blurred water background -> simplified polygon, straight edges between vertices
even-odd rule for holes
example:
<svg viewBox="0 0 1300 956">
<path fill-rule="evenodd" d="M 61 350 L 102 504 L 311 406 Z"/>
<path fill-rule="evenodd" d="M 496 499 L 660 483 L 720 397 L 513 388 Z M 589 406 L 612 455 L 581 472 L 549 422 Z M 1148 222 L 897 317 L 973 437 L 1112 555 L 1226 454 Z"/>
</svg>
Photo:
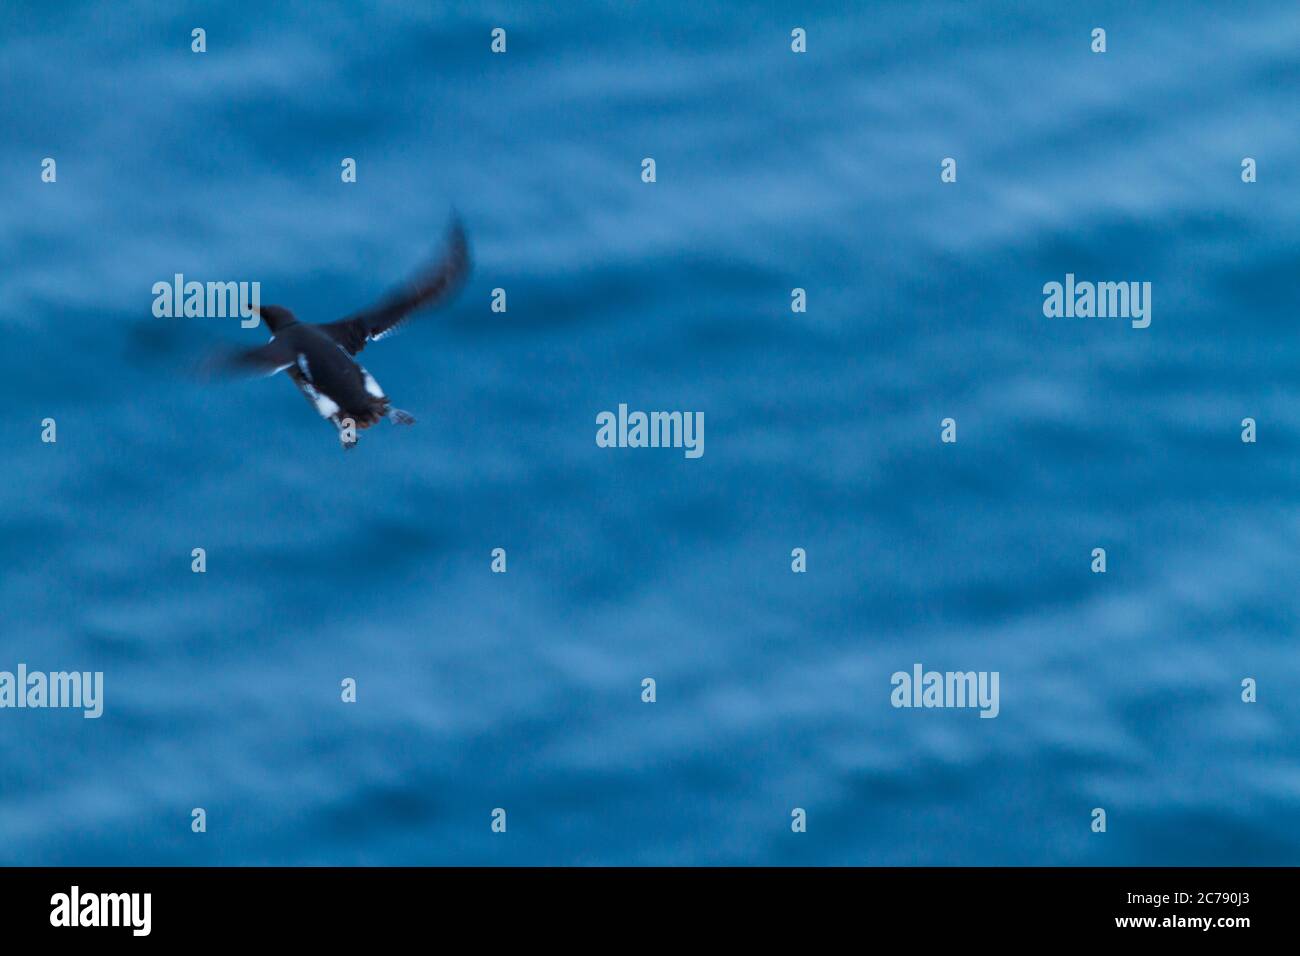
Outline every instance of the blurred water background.
<svg viewBox="0 0 1300 956">
<path fill-rule="evenodd" d="M 0 710 L 0 863 L 18 864 L 1293 864 L 1300 862 L 1300 672 L 1296 652 L 1300 409 L 1298 316 L 1300 9 L 1289 3 L 952 3 L 734 4 L 8 3 L 0 15 L 0 373 L 7 412 L 0 420 L 0 669 L 103 670 L 106 712 Z M 187 371 L 208 347 L 264 341 L 231 319 L 158 319 L 151 314 L 155 281 L 260 280 L 263 298 L 323 322 L 372 301 L 435 252 L 452 207 L 465 218 L 476 270 L 457 302 L 365 352 L 364 362 L 418 426 L 373 429 L 349 455 L 283 378 L 204 388 Z M 889 677 L 918 661 L 930 669 L 1000 671 L 1002 712 L 894 710 Z M 704 412 L 706 454 L 596 448 L 595 414 L 618 406 Z M 1153 283 L 1152 324 L 1042 317 L 1042 287 L 1065 276 Z M 938 182 L 942 157 L 958 158 L 958 183 Z M 940 419 L 957 419 L 958 444 L 939 443 Z M 1089 573 L 1092 548 L 1107 548 L 1108 573 Z M 507 28 L 508 53 L 488 52 L 494 26 Z M 807 548 L 808 573 L 791 574 L 791 548 Z M 489 573 L 494 547 L 508 550 L 508 574 Z M 207 809 L 208 833 L 190 833 L 191 808 Z M 1091 808 L 1107 809 L 1108 833 L 1090 833 Z M 508 834 L 490 833 L 494 807 L 508 809 Z M 1259 161 L 1259 183 L 1241 183 L 1244 156 Z M 791 808 L 808 810 L 808 833 L 791 833 Z M 1259 680 L 1259 703 L 1240 701 L 1243 678 Z M 207 29 L 207 54 L 190 52 L 191 28 Z M 808 290 L 808 313 L 791 314 L 792 288 Z M 38 440 L 44 417 L 57 419 L 57 445 Z M 808 54 L 790 52 L 793 27 L 807 29 Z M 207 574 L 190 573 L 192 548 L 207 549 Z M 358 680 L 358 703 L 340 702 L 342 678 Z M 358 182 L 340 183 L 342 158 L 358 160 Z M 1095 26 L 1108 29 L 1108 53 L 1089 51 Z M 1258 444 L 1240 442 L 1245 416 L 1258 420 Z M 39 181 L 45 156 L 57 159 L 57 184 Z M 507 289 L 508 313 L 488 310 L 496 287 Z M 657 679 L 657 703 L 640 701 L 645 676 Z M 645 156 L 656 158 L 658 182 L 640 181 Z"/>
</svg>

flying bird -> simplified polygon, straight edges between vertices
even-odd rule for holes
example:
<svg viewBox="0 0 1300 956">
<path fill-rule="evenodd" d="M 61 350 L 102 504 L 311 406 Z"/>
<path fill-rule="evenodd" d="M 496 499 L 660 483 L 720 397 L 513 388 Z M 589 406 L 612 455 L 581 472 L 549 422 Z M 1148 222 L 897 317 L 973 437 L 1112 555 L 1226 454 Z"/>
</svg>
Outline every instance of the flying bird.
<svg viewBox="0 0 1300 956">
<path fill-rule="evenodd" d="M 357 431 L 367 429 L 387 417 L 393 424 L 408 425 L 416 421 L 409 413 L 393 407 L 376 379 L 353 358 L 369 343 L 388 337 L 416 312 L 449 300 L 461 286 L 470 269 L 467 241 L 460 220 L 453 220 L 444 254 L 405 286 L 372 306 L 334 322 L 318 324 L 300 322 L 290 310 L 278 305 L 262 306 L 257 310 L 273 336 L 267 344 L 220 357 L 215 363 L 218 368 L 228 372 L 271 375 L 284 371 L 322 417 L 334 422 L 345 450 L 356 446 Z"/>
</svg>

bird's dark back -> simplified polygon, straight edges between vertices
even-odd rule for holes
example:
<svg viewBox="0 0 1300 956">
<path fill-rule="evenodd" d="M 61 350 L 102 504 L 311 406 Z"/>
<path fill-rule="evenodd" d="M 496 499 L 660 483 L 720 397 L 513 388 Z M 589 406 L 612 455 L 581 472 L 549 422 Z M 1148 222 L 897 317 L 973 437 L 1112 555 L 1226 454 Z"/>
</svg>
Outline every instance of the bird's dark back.
<svg viewBox="0 0 1300 956">
<path fill-rule="evenodd" d="M 297 353 L 305 356 L 310 369 L 311 379 L 317 388 L 328 393 L 345 393 L 354 389 L 364 389 L 364 382 L 361 370 L 349 355 L 339 347 L 333 338 L 316 326 L 303 323 L 296 323 L 276 333 L 275 337 L 289 344 Z"/>
</svg>

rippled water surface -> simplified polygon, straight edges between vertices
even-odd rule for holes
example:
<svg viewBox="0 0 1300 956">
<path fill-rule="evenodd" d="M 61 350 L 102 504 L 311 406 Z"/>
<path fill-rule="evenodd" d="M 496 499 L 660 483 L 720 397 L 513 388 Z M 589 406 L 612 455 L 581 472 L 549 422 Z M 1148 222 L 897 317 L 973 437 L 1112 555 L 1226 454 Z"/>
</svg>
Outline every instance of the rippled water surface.
<svg viewBox="0 0 1300 956">
<path fill-rule="evenodd" d="M 1294 864 L 1300 861 L 1300 672 L 1296 652 L 1299 453 L 1300 14 L 1294 4 L 851 4 L 790 8 L 697 2 L 499 7 L 436 4 L 10 5 L 0 16 L 0 316 L 3 395 L 0 668 L 103 670 L 106 713 L 0 710 L 0 863 L 667 864 Z M 205 388 L 188 371 L 207 347 L 265 340 L 232 320 L 154 318 L 150 286 L 173 277 L 260 280 L 263 299 L 327 321 L 372 300 L 435 251 L 451 207 L 469 229 L 476 270 L 456 303 L 366 351 L 366 365 L 419 424 L 371 431 L 349 455 L 282 378 Z M 1001 715 L 890 707 L 890 675 L 913 666 L 1000 672 Z M 1152 327 L 1098 319 L 1044 319 L 1041 286 L 1066 275 L 1153 283 Z M 596 448 L 595 414 L 618 406 L 703 411 L 706 454 Z M 508 54 L 487 52 L 491 27 L 508 28 Z M 958 183 L 938 182 L 943 156 L 959 159 Z M 1240 182 L 1241 157 L 1258 159 L 1259 183 Z M 1108 53 L 1089 52 L 1092 27 L 1108 28 Z M 792 27 L 808 29 L 809 53 L 790 53 Z M 492 808 L 508 809 L 508 834 L 490 833 Z M 1089 573 L 1092 548 L 1107 548 L 1108 573 Z M 791 574 L 791 548 L 807 548 L 808 573 Z M 808 810 L 808 833 L 790 833 L 791 808 Z M 1107 809 L 1108 833 L 1089 832 L 1091 808 Z M 943 417 L 959 422 L 955 446 L 938 441 Z M 489 573 L 494 547 L 508 550 L 508 574 Z M 207 809 L 208 833 L 190 833 L 191 808 Z M 44 417 L 57 419 L 57 445 L 38 441 Z M 341 158 L 357 159 L 358 182 L 340 183 Z M 207 29 L 208 53 L 189 52 L 194 26 Z M 1239 700 L 1244 677 L 1259 681 L 1258 704 Z M 44 156 L 57 158 L 57 184 L 39 181 Z M 493 288 L 508 290 L 508 313 L 488 310 Z M 808 290 L 808 313 L 790 312 L 793 287 Z M 193 547 L 207 549 L 207 574 L 190 573 Z M 358 680 L 358 702 L 340 702 L 342 678 Z M 1259 442 L 1239 441 L 1246 416 L 1258 420 Z M 644 156 L 656 158 L 658 182 L 640 182 Z M 657 703 L 640 701 L 645 676 L 657 679 Z"/>
</svg>

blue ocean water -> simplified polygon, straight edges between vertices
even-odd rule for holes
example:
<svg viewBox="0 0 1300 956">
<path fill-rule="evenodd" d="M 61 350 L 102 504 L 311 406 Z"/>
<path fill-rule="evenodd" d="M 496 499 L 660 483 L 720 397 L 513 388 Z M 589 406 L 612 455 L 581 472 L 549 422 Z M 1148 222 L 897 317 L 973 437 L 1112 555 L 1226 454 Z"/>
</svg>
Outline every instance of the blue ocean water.
<svg viewBox="0 0 1300 956">
<path fill-rule="evenodd" d="M 104 671 L 105 713 L 0 709 L 0 864 L 1294 864 L 1300 861 L 1300 670 L 1296 653 L 1300 454 L 1296 258 L 1300 242 L 1300 9 L 1291 3 L 1170 3 L 517 4 L 8 4 L 0 15 L 0 311 L 5 481 L 0 484 L 0 668 Z M 266 340 L 230 319 L 155 319 L 151 286 L 172 277 L 261 281 L 262 298 L 324 322 L 372 301 L 434 253 L 453 207 L 469 229 L 475 272 L 455 303 L 365 351 L 364 362 L 418 425 L 371 430 L 348 455 L 283 378 L 210 386 L 193 380 L 192 363 L 209 348 Z M 892 708 L 890 674 L 925 667 L 1000 672 L 1000 714 Z M 618 407 L 703 411 L 706 454 L 596 447 L 595 414 Z M 1152 323 L 1043 317 L 1042 285 L 1065 277 L 1152 282 Z M 944 156 L 959 160 L 958 182 L 939 183 Z M 1090 573 L 1092 548 L 1107 549 L 1107 574 Z M 495 26 L 507 29 L 507 54 L 488 51 Z M 340 182 L 341 158 L 357 159 L 357 183 Z M 807 29 L 808 53 L 790 52 L 793 27 Z M 807 549 L 808 573 L 791 573 L 792 548 Z M 938 440 L 945 417 L 959 423 L 956 445 Z M 791 313 L 792 288 L 807 289 L 808 312 Z M 1240 441 L 1242 418 L 1258 420 L 1258 442 Z M 1258 183 L 1240 181 L 1245 156 L 1258 160 Z M 40 181 L 42 158 L 57 159 L 57 183 Z M 207 53 L 190 52 L 192 28 L 206 29 Z M 1089 51 L 1096 26 L 1108 30 L 1107 53 Z M 57 420 L 57 444 L 40 441 L 42 419 Z M 190 572 L 194 547 L 207 550 L 207 573 Z M 194 807 L 207 810 L 207 833 L 190 832 Z M 807 810 L 807 833 L 790 832 L 794 807 Z M 488 568 L 496 547 L 508 551 L 507 574 Z M 508 312 L 489 310 L 494 288 L 507 289 Z"/>
</svg>

